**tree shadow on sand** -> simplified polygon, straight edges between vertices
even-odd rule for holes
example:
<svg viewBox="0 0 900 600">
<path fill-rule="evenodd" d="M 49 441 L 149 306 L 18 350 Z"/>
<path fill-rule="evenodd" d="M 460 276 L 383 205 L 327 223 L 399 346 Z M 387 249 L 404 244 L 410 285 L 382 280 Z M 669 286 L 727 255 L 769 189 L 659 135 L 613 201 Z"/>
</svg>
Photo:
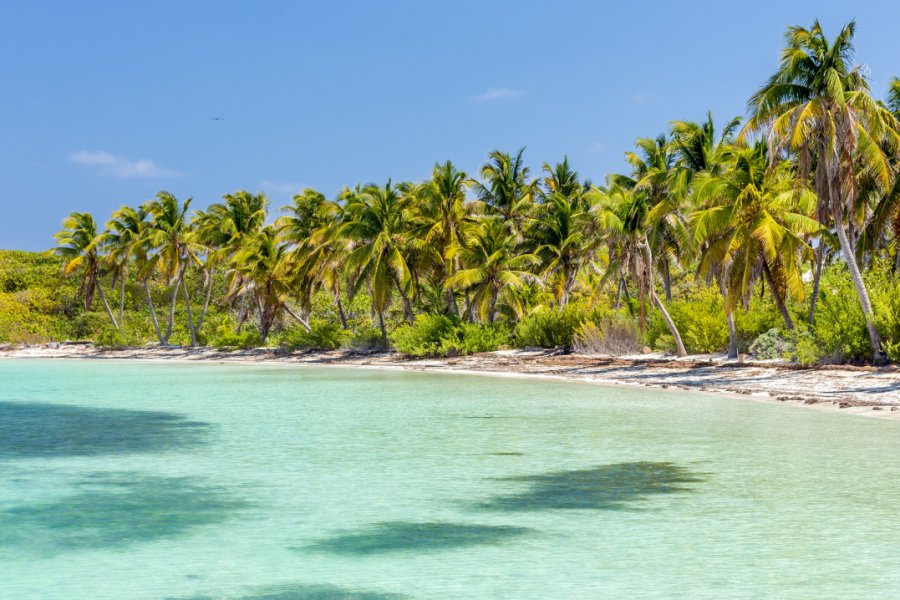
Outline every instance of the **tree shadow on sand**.
<svg viewBox="0 0 900 600">
<path fill-rule="evenodd" d="M 296 550 L 308 550 L 350 555 L 369 555 L 389 552 L 443 550 L 476 545 L 498 544 L 531 532 L 530 528 L 506 526 L 495 526 L 441 522 L 408 522 L 401 521 L 379 523 L 361 532 L 340 534 Z"/>
<path fill-rule="evenodd" d="M 705 475 L 691 472 L 684 467 L 668 462 L 651 462 L 647 461 L 603 465 L 587 469 L 553 472 L 542 474 L 503 478 L 502 481 L 520 482 L 530 484 L 528 489 L 519 493 L 496 496 L 478 504 L 477 508 L 485 510 L 515 512 L 566 509 L 611 510 L 627 510 L 633 508 L 632 503 L 660 495 L 690 492 L 695 484 L 705 481 Z"/>
</svg>

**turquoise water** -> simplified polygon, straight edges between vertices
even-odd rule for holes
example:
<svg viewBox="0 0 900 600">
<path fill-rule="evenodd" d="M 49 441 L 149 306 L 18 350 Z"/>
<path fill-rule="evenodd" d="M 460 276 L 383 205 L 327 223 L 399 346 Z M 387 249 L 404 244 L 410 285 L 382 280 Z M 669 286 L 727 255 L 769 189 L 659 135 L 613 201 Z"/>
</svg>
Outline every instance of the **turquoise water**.
<svg viewBox="0 0 900 600">
<path fill-rule="evenodd" d="M 85 361 L 0 360 L 0 597 L 14 599 L 174 599 L 597 598 L 900 598 L 900 423 L 733 399 L 661 391 L 503 378 L 331 368 Z"/>
</svg>

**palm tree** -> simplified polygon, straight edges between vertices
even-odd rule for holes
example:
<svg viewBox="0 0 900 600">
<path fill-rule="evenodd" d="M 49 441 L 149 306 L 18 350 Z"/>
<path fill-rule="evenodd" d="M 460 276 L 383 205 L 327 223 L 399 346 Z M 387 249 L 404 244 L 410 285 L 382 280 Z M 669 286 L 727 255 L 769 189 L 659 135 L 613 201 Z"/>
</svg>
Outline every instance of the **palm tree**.
<svg viewBox="0 0 900 600">
<path fill-rule="evenodd" d="M 154 329 L 160 344 L 166 346 L 166 341 L 161 330 L 155 308 L 150 287 L 150 280 L 154 272 L 153 253 L 150 241 L 146 233 L 149 225 L 148 220 L 148 214 L 143 207 L 134 208 L 123 205 L 119 210 L 115 211 L 107 225 L 106 241 L 112 258 L 127 264 L 129 260 L 134 262 L 135 274 L 144 289 L 145 299 Z"/>
<path fill-rule="evenodd" d="M 859 67 L 852 66 L 854 21 L 845 26 L 830 43 L 817 20 L 809 29 L 795 26 L 788 29 L 779 68 L 749 102 L 750 118 L 740 136 L 745 137 L 759 131 L 766 131 L 773 149 L 769 157 L 774 161 L 784 149 L 796 153 L 799 165 L 798 184 L 804 185 L 807 173 L 811 173 L 820 206 L 819 217 L 825 227 L 833 224 L 846 263 L 864 313 L 875 362 L 884 360 L 880 333 L 876 327 L 871 302 L 856 259 L 848 228 L 853 225 L 853 215 L 858 214 L 858 185 L 860 176 L 868 176 L 881 191 L 889 188 L 893 175 L 890 162 L 881 145 L 886 142 L 892 148 L 900 147 L 900 125 L 887 108 L 872 99 L 866 77 Z M 821 218 L 828 214 L 831 224 Z"/>
<path fill-rule="evenodd" d="M 730 153 L 734 135 L 741 122 L 740 117 L 735 117 L 723 127 L 721 133 L 717 134 L 712 115 L 708 111 L 706 121 L 699 123 L 688 121 L 672 121 L 671 126 L 671 150 L 674 156 L 674 166 L 669 184 L 669 190 L 680 202 L 683 200 L 692 201 L 691 194 L 695 177 L 702 173 L 712 176 L 720 176 L 730 165 Z M 729 334 L 729 345 L 728 356 L 733 359 L 738 357 L 738 343 L 733 311 L 725 310 Z M 720 263 L 716 263 L 708 273 L 717 280 L 724 304 L 727 293 L 724 270 L 719 268 Z M 705 254 L 704 242 L 700 242 L 700 247 L 694 249 L 701 257 Z M 688 211 L 696 207 L 687 206 Z"/>
<path fill-rule="evenodd" d="M 134 209 L 123 205 L 119 210 L 115 211 L 106 225 L 106 229 L 102 235 L 102 244 L 106 252 L 107 263 L 113 271 L 114 281 L 118 279 L 119 287 L 119 322 L 124 329 L 125 285 L 130 273 L 132 263 L 138 262 L 138 257 L 146 258 L 146 253 L 142 254 L 137 251 L 144 240 L 147 213 L 141 209 Z M 143 263 L 138 263 L 139 271 Z"/>
<path fill-rule="evenodd" d="M 288 246 L 279 240 L 276 229 L 272 226 L 266 226 L 261 231 L 246 238 L 245 243 L 232 259 L 233 269 L 240 275 L 232 278 L 232 286 L 229 292 L 230 296 L 247 296 L 255 303 L 258 311 L 260 335 L 263 342 L 268 338 L 273 325 L 279 317 L 282 311 L 286 311 L 308 328 L 308 323 L 288 309 L 286 302 L 294 286 L 295 271 L 293 259 Z"/>
<path fill-rule="evenodd" d="M 637 282 L 639 294 L 642 298 L 648 296 L 651 302 L 658 308 L 674 339 L 678 355 L 683 357 L 687 354 L 679 332 L 664 304 L 655 291 L 653 250 L 648 237 L 650 202 L 648 194 L 639 190 L 629 189 L 614 182 L 602 191 L 603 201 L 597 206 L 598 218 L 610 248 L 610 260 L 604 279 L 623 280 L 628 274 Z"/>
<path fill-rule="evenodd" d="M 426 256 L 426 261 L 434 272 L 436 289 L 444 295 L 445 310 L 451 315 L 458 316 L 459 311 L 456 297 L 453 290 L 445 287 L 446 280 L 459 269 L 459 260 L 448 256 L 449 247 L 462 243 L 464 229 L 473 222 L 472 206 L 466 200 L 467 175 L 455 168 L 451 161 L 442 164 L 438 163 L 434 165 L 432 176 L 430 180 L 412 190 L 411 198 L 415 203 L 415 213 L 410 221 L 413 223 L 412 238 L 418 240 L 419 251 Z"/>
<path fill-rule="evenodd" d="M 180 290 L 185 300 L 191 343 L 194 347 L 197 342 L 193 320 L 189 293 L 185 281 L 185 274 L 191 263 L 200 264 L 195 251 L 200 249 L 192 230 L 189 211 L 191 199 L 180 202 L 168 192 L 162 191 L 157 194 L 155 199 L 144 204 L 143 208 L 151 218 L 146 228 L 146 235 L 153 252 L 150 264 L 163 275 L 167 283 L 172 282 L 171 300 L 167 328 L 162 343 L 167 344 L 173 331 L 177 298 Z"/>
<path fill-rule="evenodd" d="M 716 175 L 701 173 L 695 179 L 695 196 L 698 208 L 691 217 L 695 238 L 705 248 L 700 263 L 700 273 L 720 270 L 726 285 L 725 310 L 729 316 L 740 301 L 748 304 L 753 285 L 760 275 L 764 276 L 787 328 L 793 330 L 794 324 L 784 302 L 787 295 L 803 300 L 802 261 L 812 259 L 812 250 L 805 238 L 820 231 L 820 225 L 813 217 L 816 204 L 816 196 L 810 189 L 796 187 L 794 168 L 785 160 L 769 168 L 765 144 L 757 143 L 753 148 L 732 148 L 731 167 Z"/>
<path fill-rule="evenodd" d="M 482 321 L 494 323 L 499 302 L 514 303 L 514 293 L 532 283 L 539 283 L 538 279 L 529 269 L 539 264 L 540 260 L 535 254 L 518 253 L 516 247 L 517 236 L 509 232 L 502 218 L 498 216 L 488 216 L 466 231 L 462 244 L 455 244 L 448 250 L 448 257 L 459 258 L 464 267 L 446 280 L 445 287 L 452 290 L 461 289 L 471 292 L 472 296 L 465 310 L 466 317 L 470 318 L 476 308 Z"/>
<path fill-rule="evenodd" d="M 102 276 L 102 261 L 99 253 L 102 237 L 98 234 L 96 224 L 92 215 L 86 212 L 73 212 L 62 223 L 63 229 L 55 235 L 58 245 L 54 252 L 64 260 L 64 274 L 68 276 L 81 268 L 81 281 L 79 292 L 83 299 L 84 311 L 90 311 L 95 292 L 99 295 L 112 324 L 117 330 L 119 326 L 109 306 L 100 280 Z"/>
<path fill-rule="evenodd" d="M 229 261 L 243 246 L 245 240 L 259 232 L 266 223 L 268 200 L 264 194 L 254 194 L 242 189 L 232 194 L 223 195 L 223 202 L 210 205 L 206 211 L 197 211 L 195 219 L 196 237 L 201 246 L 197 254 L 203 254 L 202 269 L 203 267 L 205 294 L 203 308 L 194 329 L 199 332 L 205 319 L 211 298 L 215 273 L 218 266 Z M 240 321 L 246 313 L 242 309 Z"/>
<path fill-rule="evenodd" d="M 330 202 L 318 191 L 308 188 L 293 197 L 292 204 L 281 208 L 288 214 L 279 218 L 276 223 L 279 233 L 291 247 L 296 260 L 298 286 L 296 295 L 301 299 L 300 305 L 307 311 L 311 303 L 311 295 L 315 289 L 322 288 L 330 292 L 334 298 L 343 329 L 349 328 L 341 297 L 344 279 L 344 263 L 349 242 L 336 236 L 336 229 L 343 220 L 344 206 L 341 202 Z"/>
<path fill-rule="evenodd" d="M 523 156 L 525 148 L 523 146 L 514 156 L 498 151 L 491 152 L 487 163 L 481 168 L 481 175 L 484 183 L 472 180 L 470 183 L 478 198 L 485 206 L 488 213 L 500 215 L 505 219 L 511 232 L 520 235 L 523 224 L 533 206 L 536 183 L 528 181 L 529 169 L 525 165 Z"/>
<path fill-rule="evenodd" d="M 348 198 L 346 208 L 347 218 L 335 231 L 335 238 L 353 242 L 354 248 L 348 253 L 345 269 L 351 283 L 349 293 L 352 298 L 364 284 L 368 283 L 372 300 L 372 309 L 377 313 L 383 338 L 387 337 L 384 321 L 384 313 L 390 306 L 393 291 L 395 287 L 404 303 L 407 320 L 413 318 L 411 300 L 415 295 L 414 280 L 405 255 L 408 238 L 408 219 L 407 200 L 389 180 L 384 187 L 373 185 L 366 186 L 359 195 L 354 194 Z"/>
</svg>

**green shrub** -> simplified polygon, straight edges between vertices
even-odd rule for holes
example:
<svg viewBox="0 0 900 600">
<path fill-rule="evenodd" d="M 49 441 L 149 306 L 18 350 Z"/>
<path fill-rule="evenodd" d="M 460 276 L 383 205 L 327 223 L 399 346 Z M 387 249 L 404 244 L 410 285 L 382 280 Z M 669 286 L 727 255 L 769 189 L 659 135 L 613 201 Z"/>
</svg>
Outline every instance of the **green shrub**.
<svg viewBox="0 0 900 600">
<path fill-rule="evenodd" d="M 416 317 L 414 323 L 404 323 L 395 328 L 390 337 L 391 343 L 399 352 L 412 356 L 436 356 L 442 353 L 443 339 L 451 334 L 454 329 L 454 323 L 449 317 L 442 315 L 432 315 L 424 314 Z"/>
<path fill-rule="evenodd" d="M 467 355 L 475 353 L 494 351 L 509 344 L 510 337 L 508 328 L 504 324 L 460 323 L 455 325 L 452 331 L 441 340 L 441 354 L 446 355 Z"/>
<path fill-rule="evenodd" d="M 560 310 L 548 307 L 535 311 L 523 319 L 515 329 L 515 342 L 520 346 L 533 346 L 547 348 L 572 345 L 575 333 L 578 328 L 587 318 L 584 309 L 578 305 L 570 304 Z"/>
<path fill-rule="evenodd" d="M 283 349 L 291 351 L 299 349 L 322 350 L 333 350 L 341 347 L 348 339 L 349 333 L 343 330 L 340 325 L 323 319 L 311 319 L 309 331 L 299 325 L 282 333 L 280 341 L 280 345 Z"/>
<path fill-rule="evenodd" d="M 384 339 L 379 328 L 372 325 L 359 325 L 353 331 L 348 342 L 348 347 L 359 350 L 387 350 L 388 344 Z"/>
<path fill-rule="evenodd" d="M 757 337 L 757 338 L 749 348 L 750 352 L 755 358 L 764 360 L 790 356 L 794 351 L 794 347 L 791 341 L 785 338 L 780 335 L 780 330 L 775 327 Z"/>
<path fill-rule="evenodd" d="M 417 317 L 413 323 L 406 323 L 397 327 L 391 335 L 391 341 L 397 350 L 409 356 L 455 356 L 496 350 L 509 343 L 509 332 L 504 324 L 484 324 L 459 322 L 446 316 L 425 314 Z"/>
<path fill-rule="evenodd" d="M 141 341 L 140 337 L 127 331 L 118 330 L 111 326 L 107 326 L 94 339 L 95 346 L 103 350 L 121 350 L 141 345 Z"/>
<path fill-rule="evenodd" d="M 230 319 L 223 319 L 222 324 L 217 327 L 210 340 L 213 346 L 221 350 L 237 348 L 246 349 L 258 347 L 262 345 L 262 340 L 258 330 L 255 326 L 246 324 L 240 333 L 236 331 Z"/>
</svg>

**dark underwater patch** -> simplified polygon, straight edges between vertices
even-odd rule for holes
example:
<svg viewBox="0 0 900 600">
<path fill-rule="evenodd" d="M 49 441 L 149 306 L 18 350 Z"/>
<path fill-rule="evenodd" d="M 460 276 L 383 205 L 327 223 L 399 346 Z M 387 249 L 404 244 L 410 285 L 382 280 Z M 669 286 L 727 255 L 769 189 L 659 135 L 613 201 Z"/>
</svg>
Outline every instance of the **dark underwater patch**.
<svg viewBox="0 0 900 600">
<path fill-rule="evenodd" d="M 15 507 L 0 511 L 0 546 L 13 546 L 43 554 L 75 549 L 123 547 L 139 543 L 184 535 L 199 527 L 223 522 L 247 503 L 235 499 L 227 490 L 205 484 L 193 478 L 144 476 L 139 474 L 125 473 L 112 475 L 97 475 L 79 482 L 75 493 L 50 502 Z"/>
<path fill-rule="evenodd" d="M 340 587 L 328 585 L 298 585 L 294 586 L 281 586 L 264 590 L 249 595 L 231 596 L 223 597 L 228 600 L 401 600 L 408 597 L 404 595 L 387 593 L 351 590 Z M 222 596 L 194 596 L 187 598 L 170 598 L 167 600 L 224 600 Z"/>
<path fill-rule="evenodd" d="M 593 468 L 505 478 L 501 480 L 531 484 L 528 489 L 520 493 L 496 496 L 478 505 L 480 509 L 515 512 L 564 509 L 625 510 L 631 508 L 631 503 L 659 495 L 679 493 L 692 491 L 692 485 L 704 481 L 704 477 L 676 464 L 665 462 L 630 462 L 598 466 Z"/>
<path fill-rule="evenodd" d="M 47 403 L 31 403 L 0 401 L 0 458 L 46 458 L 162 451 L 192 446 L 202 442 L 210 427 L 207 423 L 188 420 L 174 413 L 72 406 Z"/>
<path fill-rule="evenodd" d="M 478 525 L 442 522 L 410 522 L 398 521 L 380 523 L 360 532 L 340 534 L 323 540 L 301 549 L 352 555 L 368 555 L 391 552 L 441 550 L 476 545 L 501 543 L 531 532 L 531 529 L 520 527 Z"/>
</svg>

